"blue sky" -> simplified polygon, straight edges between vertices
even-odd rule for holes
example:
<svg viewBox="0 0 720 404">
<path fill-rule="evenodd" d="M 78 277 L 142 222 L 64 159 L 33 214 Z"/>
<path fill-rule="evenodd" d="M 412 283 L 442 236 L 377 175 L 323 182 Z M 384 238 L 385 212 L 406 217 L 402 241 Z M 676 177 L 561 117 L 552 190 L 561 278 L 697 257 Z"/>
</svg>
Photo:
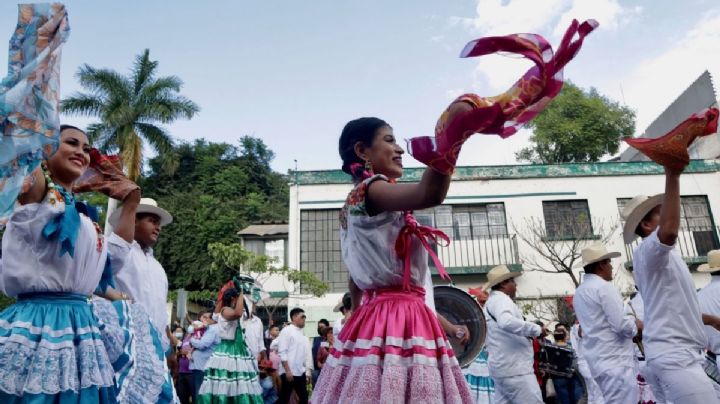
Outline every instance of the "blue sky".
<svg viewBox="0 0 720 404">
<path fill-rule="evenodd" d="M 497 56 L 472 59 L 456 58 L 466 41 L 482 36 L 536 31 L 556 44 L 571 18 L 596 18 L 602 26 L 588 37 L 578 56 L 565 68 L 565 77 L 584 87 L 595 86 L 603 93 L 637 110 L 639 134 L 688 85 L 707 68 L 717 81 L 720 76 L 720 6 L 716 1 L 520 0 L 372 0 L 171 2 L 129 0 L 121 2 L 67 0 L 72 33 L 63 53 L 62 92 L 65 96 L 81 89 L 73 76 L 82 63 L 128 72 L 134 57 L 147 47 L 159 64 L 160 75 L 177 75 L 186 82 L 182 93 L 201 105 L 201 112 L 190 121 L 180 121 L 166 128 L 180 142 L 202 137 L 209 140 L 233 142 L 246 133 L 262 138 L 277 154 L 273 167 L 282 173 L 293 167 L 296 159 L 300 170 L 338 168 L 337 139 L 346 121 L 361 116 L 378 116 L 391 123 L 399 139 L 432 133 L 437 116 L 453 97 L 465 91 L 494 96 L 512 84 L 529 65 L 526 61 Z M 514 152 L 527 144 L 527 130 L 505 140 L 490 136 L 477 136 L 469 141 L 460 158 L 461 165 L 513 164 Z M 4 1 L 0 9 L 0 29 L 8 39 L 16 23 L 16 5 Z M 85 125 L 93 119 L 65 116 L 63 122 Z M 1 41 L 0 54 L 7 55 L 7 41 Z M 406 166 L 419 165 L 409 156 L 405 157 Z"/>
</svg>

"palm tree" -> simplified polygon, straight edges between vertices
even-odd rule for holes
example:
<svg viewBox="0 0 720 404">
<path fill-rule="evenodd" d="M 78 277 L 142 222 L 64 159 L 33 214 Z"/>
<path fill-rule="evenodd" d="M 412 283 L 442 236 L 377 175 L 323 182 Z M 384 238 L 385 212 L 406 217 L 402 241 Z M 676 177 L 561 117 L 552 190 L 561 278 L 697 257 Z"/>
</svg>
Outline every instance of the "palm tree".
<svg viewBox="0 0 720 404">
<path fill-rule="evenodd" d="M 80 83 L 88 92 L 75 94 L 61 101 L 61 108 L 64 113 L 88 116 L 98 116 L 100 122 L 89 125 L 87 132 L 91 142 L 104 152 L 119 152 L 129 178 L 134 181 L 142 174 L 143 146 L 145 141 L 162 156 L 172 156 L 174 146 L 171 136 L 156 123 L 168 124 L 182 117 L 189 119 L 200 109 L 194 102 L 179 94 L 183 82 L 176 76 L 156 77 L 157 61 L 150 60 L 148 48 L 142 54 L 138 55 L 129 78 L 111 69 L 97 69 L 86 64 L 79 68 L 76 75 Z"/>
</svg>

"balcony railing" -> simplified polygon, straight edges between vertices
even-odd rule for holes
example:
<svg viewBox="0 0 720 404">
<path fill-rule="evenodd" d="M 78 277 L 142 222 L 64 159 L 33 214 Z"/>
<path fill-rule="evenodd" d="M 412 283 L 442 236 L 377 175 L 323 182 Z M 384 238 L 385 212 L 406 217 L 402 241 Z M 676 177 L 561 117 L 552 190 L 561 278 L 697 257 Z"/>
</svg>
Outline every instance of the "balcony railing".
<svg viewBox="0 0 720 404">
<path fill-rule="evenodd" d="M 481 238 L 460 238 L 452 239 L 450 245 L 446 247 L 436 247 L 437 255 L 450 274 L 472 274 L 485 273 L 494 266 L 504 264 L 513 269 L 517 269 L 520 262 L 516 235 L 502 235 L 500 236 L 489 236 Z M 430 260 L 430 267 L 434 268 L 432 260 Z"/>
<path fill-rule="evenodd" d="M 711 250 L 720 249 L 720 227 L 716 227 L 706 226 L 708 227 L 685 228 L 680 230 L 678 235 L 677 246 L 683 259 L 690 265 L 706 262 L 706 255 Z M 632 259 L 633 251 L 639 243 L 641 239 L 637 238 L 632 244 L 626 246 L 626 252 L 628 259 L 627 266 L 632 266 Z"/>
</svg>

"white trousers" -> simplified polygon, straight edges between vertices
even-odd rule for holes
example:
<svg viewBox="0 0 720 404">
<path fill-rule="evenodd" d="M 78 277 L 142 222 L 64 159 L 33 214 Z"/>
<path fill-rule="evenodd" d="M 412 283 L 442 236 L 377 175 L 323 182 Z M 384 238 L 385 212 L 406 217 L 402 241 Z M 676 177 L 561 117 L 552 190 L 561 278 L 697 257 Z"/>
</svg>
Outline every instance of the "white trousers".
<svg viewBox="0 0 720 404">
<path fill-rule="evenodd" d="M 658 402 L 670 402 L 678 404 L 715 404 L 720 403 L 712 381 L 702 369 L 702 357 L 676 367 L 677 361 L 670 368 L 663 358 L 649 360 L 643 374 L 649 383 Z"/>
<path fill-rule="evenodd" d="M 588 365 L 586 361 L 578 361 L 578 369 L 585 382 L 587 392 L 588 404 L 605 404 L 602 392 L 592 376 L 591 372 Z"/>
<path fill-rule="evenodd" d="M 495 384 L 495 389 L 494 398 L 495 404 L 543 404 L 540 387 L 534 374 L 506 377 L 493 377 Z"/>
<path fill-rule="evenodd" d="M 639 389 L 637 379 L 637 371 L 634 366 L 629 366 L 625 367 L 617 367 L 606 371 L 594 376 L 595 381 L 599 387 L 606 402 L 614 404 L 637 404 L 639 397 Z"/>
</svg>

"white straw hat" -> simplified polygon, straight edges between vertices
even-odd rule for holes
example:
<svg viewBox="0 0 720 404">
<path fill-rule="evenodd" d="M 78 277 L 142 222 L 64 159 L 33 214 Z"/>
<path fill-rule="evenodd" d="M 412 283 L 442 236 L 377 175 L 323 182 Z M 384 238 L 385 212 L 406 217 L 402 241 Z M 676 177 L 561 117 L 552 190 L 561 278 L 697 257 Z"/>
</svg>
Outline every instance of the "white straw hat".
<svg viewBox="0 0 720 404">
<path fill-rule="evenodd" d="M 160 208 L 155 200 L 151 198 L 142 198 L 137 209 L 136 214 L 144 213 L 148 213 L 156 215 L 160 218 L 160 225 L 165 226 L 173 222 L 173 218 L 171 214 L 164 209 Z M 114 227 L 116 227 L 123 209 L 122 206 L 112 213 L 109 219 L 109 223 Z"/>
<path fill-rule="evenodd" d="M 491 269 L 488 273 L 488 282 L 484 285 L 485 290 L 490 290 L 494 286 L 499 284 L 506 280 L 518 277 L 523 274 L 520 272 L 511 272 L 506 265 L 500 265 Z"/>
<path fill-rule="evenodd" d="M 698 272 L 707 273 L 712 273 L 720 270 L 720 250 L 711 250 L 707 255 L 708 263 L 699 266 L 697 270 Z"/>
<path fill-rule="evenodd" d="M 623 236 L 625 244 L 629 244 L 633 242 L 637 236 L 635 233 L 636 228 L 642 219 L 654 208 L 662 204 L 664 194 L 660 194 L 650 197 L 643 195 L 636 196 L 629 201 L 622 211 L 622 216 L 625 221 L 623 232 Z"/>
<path fill-rule="evenodd" d="M 582 250 L 581 253 L 582 262 L 581 262 L 580 266 L 584 267 L 588 265 L 608 259 L 616 258 L 621 256 L 621 253 L 617 252 L 608 252 L 604 244 L 596 244 L 587 247 Z"/>
</svg>

